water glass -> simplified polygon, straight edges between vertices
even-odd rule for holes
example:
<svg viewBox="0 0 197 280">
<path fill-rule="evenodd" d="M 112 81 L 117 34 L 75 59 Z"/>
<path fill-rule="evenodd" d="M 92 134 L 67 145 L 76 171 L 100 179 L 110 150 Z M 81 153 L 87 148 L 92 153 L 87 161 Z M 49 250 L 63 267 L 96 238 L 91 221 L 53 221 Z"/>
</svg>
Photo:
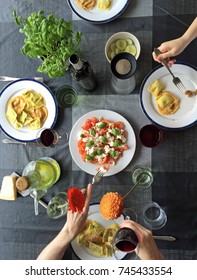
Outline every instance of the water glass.
<svg viewBox="0 0 197 280">
<path fill-rule="evenodd" d="M 68 85 L 63 85 L 65 86 L 60 87 L 57 91 L 55 95 L 56 99 L 57 102 L 59 107 L 64 108 L 70 107 L 77 103 L 78 97 L 78 95 L 76 91 L 72 86 Z"/>
<path fill-rule="evenodd" d="M 161 228 L 165 225 L 167 221 L 167 217 L 165 211 L 155 202 L 149 202 L 143 209 L 143 217 L 145 225 L 150 229 L 155 230 L 157 230 Z"/>
<path fill-rule="evenodd" d="M 151 171 L 147 168 L 141 167 L 142 166 L 139 166 L 135 167 L 132 171 L 132 180 L 135 185 L 138 181 L 140 181 L 139 183 L 139 187 L 146 188 L 148 188 L 153 182 L 153 175 Z"/>
<path fill-rule="evenodd" d="M 67 211 L 68 211 L 68 207 L 67 194 L 63 192 L 61 192 L 57 194 L 49 201 L 47 209 L 47 214 L 50 218 L 55 219 L 59 218 L 65 215 L 66 215 Z"/>
</svg>

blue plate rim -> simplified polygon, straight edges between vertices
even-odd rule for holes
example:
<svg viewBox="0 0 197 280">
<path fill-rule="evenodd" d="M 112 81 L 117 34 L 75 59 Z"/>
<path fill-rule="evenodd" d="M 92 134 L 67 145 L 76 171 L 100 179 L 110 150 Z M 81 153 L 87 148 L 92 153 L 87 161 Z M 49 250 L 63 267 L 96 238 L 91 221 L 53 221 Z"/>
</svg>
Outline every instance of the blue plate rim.
<svg viewBox="0 0 197 280">
<path fill-rule="evenodd" d="M 56 109 L 56 111 L 53 123 L 52 122 L 51 128 L 53 128 L 57 120 L 58 114 L 58 106 L 54 95 L 50 88 L 45 84 L 41 82 L 31 78 L 22 78 L 11 82 L 4 86 L 2 90 L 0 92 L 0 97 L 7 88 L 11 85 L 20 81 L 30 81 L 38 83 L 45 87 L 48 90 L 52 97 L 54 101 Z M 3 132 L 6 135 L 10 138 L 17 141 L 22 142 L 35 142 L 36 140 L 36 138 L 31 140 L 26 140 L 18 139 L 14 137 L 9 135 L 5 130 L 5 128 L 4 130 L 0 124 L 0 128 Z"/>
<path fill-rule="evenodd" d="M 176 131 L 178 131 L 186 129 L 191 127 L 197 124 L 197 119 L 193 122 L 185 126 L 176 128 L 172 128 L 164 126 L 160 124 L 159 124 L 155 121 L 147 114 L 142 101 L 142 93 L 144 86 L 144 85 L 149 77 L 156 71 L 160 68 L 164 67 L 163 65 L 159 65 L 151 70 L 146 76 L 142 82 L 141 86 L 140 87 L 140 105 L 142 109 L 143 112 L 150 121 L 161 128 L 165 130 Z M 176 61 L 175 64 L 180 64 L 188 66 L 192 68 L 197 71 L 197 67 L 189 63 L 182 61 Z"/>
<path fill-rule="evenodd" d="M 127 1 L 124 6 L 117 14 L 110 18 L 105 20 L 97 21 L 87 19 L 79 14 L 74 8 L 72 5 L 71 0 L 67 0 L 69 6 L 72 11 L 73 12 L 79 17 L 84 20 L 91 23 L 98 24 L 102 24 L 103 22 L 103 24 L 111 21 L 118 17 L 125 11 L 128 6 L 130 2 L 130 0 L 127 0 Z"/>
</svg>

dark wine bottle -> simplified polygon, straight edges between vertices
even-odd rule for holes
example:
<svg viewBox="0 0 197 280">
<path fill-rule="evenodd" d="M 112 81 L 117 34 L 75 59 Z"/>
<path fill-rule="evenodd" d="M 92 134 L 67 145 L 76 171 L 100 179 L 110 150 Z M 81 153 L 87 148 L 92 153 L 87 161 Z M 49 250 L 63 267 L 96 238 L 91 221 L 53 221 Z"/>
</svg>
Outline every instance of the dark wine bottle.
<svg viewBox="0 0 197 280">
<path fill-rule="evenodd" d="M 78 55 L 74 54 L 72 55 L 71 55 L 69 60 L 70 64 L 70 73 L 74 80 L 78 81 L 81 86 L 85 89 L 89 91 L 91 91 L 96 87 L 96 83 L 93 71 L 88 61 L 85 60 L 80 58 Z"/>
</svg>

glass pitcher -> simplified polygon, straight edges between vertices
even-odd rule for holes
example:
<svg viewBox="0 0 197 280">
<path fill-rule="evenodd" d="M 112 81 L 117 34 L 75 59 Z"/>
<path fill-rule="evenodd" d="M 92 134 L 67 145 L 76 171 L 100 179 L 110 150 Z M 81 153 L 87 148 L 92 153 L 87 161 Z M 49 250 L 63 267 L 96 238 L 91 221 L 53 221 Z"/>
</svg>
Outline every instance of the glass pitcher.
<svg viewBox="0 0 197 280">
<path fill-rule="evenodd" d="M 38 200 L 46 194 L 49 188 L 53 186 L 58 180 L 60 176 L 61 172 L 60 167 L 57 161 L 52 158 L 48 157 L 44 157 L 37 160 L 30 162 L 24 169 L 22 173 L 22 175 L 27 177 L 29 179 L 31 192 L 33 194 L 34 198 L 34 202 L 35 214 L 38 215 Z"/>
</svg>

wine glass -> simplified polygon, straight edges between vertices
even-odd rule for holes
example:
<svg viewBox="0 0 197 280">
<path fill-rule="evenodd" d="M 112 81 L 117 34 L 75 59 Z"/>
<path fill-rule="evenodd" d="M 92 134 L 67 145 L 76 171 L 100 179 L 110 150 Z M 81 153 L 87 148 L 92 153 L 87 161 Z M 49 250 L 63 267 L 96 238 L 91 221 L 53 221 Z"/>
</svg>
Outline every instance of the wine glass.
<svg viewBox="0 0 197 280">
<path fill-rule="evenodd" d="M 68 141 L 68 134 L 66 130 L 62 129 L 57 129 L 55 130 L 51 128 L 42 128 L 42 129 L 38 131 L 37 136 L 37 142 L 40 146 L 47 147 L 52 147 L 56 145 L 63 145 L 67 143 Z"/>
<path fill-rule="evenodd" d="M 113 238 L 112 247 L 113 254 L 116 259 L 119 260 L 123 258 L 128 254 L 133 254 L 135 251 L 138 245 L 138 238 L 135 232 L 130 228 L 126 227 L 122 227 L 116 232 Z"/>
</svg>

